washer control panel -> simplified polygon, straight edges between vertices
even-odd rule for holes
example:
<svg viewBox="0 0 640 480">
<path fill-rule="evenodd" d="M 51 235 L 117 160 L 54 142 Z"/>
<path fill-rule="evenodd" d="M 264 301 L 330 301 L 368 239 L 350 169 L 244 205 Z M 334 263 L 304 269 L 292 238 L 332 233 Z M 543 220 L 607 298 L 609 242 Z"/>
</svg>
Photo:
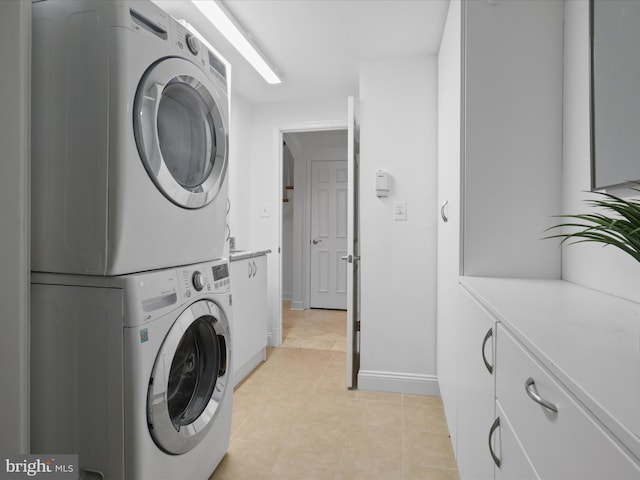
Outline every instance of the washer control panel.
<svg viewBox="0 0 640 480">
<path fill-rule="evenodd" d="M 230 294 L 229 264 L 227 258 L 213 261 L 176 268 L 142 273 L 123 277 L 126 283 L 125 292 L 125 326 L 129 327 L 148 322 L 178 308 L 183 308 L 185 304 L 189 304 L 199 298 L 219 294 Z"/>
<path fill-rule="evenodd" d="M 178 276 L 181 281 L 183 294 L 186 299 L 190 299 L 197 295 L 208 293 L 220 294 L 230 292 L 229 266 L 227 260 L 215 262 L 209 262 L 202 264 L 194 265 L 178 269 Z"/>
<path fill-rule="evenodd" d="M 195 271 L 192 276 L 192 284 L 196 291 L 200 291 L 204 288 L 205 284 L 202 273 L 199 271 Z"/>
<path fill-rule="evenodd" d="M 214 280 L 214 289 L 221 289 L 228 290 L 230 287 L 229 268 L 229 264 L 226 262 L 221 264 L 212 265 L 212 273 Z"/>
</svg>

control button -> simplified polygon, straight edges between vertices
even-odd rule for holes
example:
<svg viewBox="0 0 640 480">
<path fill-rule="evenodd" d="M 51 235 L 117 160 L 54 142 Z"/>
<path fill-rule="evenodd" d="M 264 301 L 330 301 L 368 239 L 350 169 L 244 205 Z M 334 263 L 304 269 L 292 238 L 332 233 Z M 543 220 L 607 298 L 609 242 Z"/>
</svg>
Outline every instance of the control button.
<svg viewBox="0 0 640 480">
<path fill-rule="evenodd" d="M 190 34 L 187 34 L 186 38 L 186 42 L 189 50 L 192 54 L 197 55 L 200 50 L 201 46 L 199 40 L 194 36 Z"/>
<path fill-rule="evenodd" d="M 192 276 L 192 282 L 194 287 L 198 292 L 202 290 L 204 287 L 204 281 L 202 275 L 202 273 L 198 271 L 195 271 Z"/>
<path fill-rule="evenodd" d="M 185 295 L 188 298 L 192 297 L 191 296 L 191 292 L 190 290 L 186 290 Z"/>
</svg>

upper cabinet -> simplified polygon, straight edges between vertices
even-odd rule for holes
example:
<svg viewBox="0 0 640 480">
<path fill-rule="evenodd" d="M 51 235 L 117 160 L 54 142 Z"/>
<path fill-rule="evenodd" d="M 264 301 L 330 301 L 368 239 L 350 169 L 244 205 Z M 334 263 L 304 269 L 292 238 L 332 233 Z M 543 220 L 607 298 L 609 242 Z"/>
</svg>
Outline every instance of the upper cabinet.
<svg viewBox="0 0 640 480">
<path fill-rule="evenodd" d="M 551 217 L 560 213 L 562 137 L 563 59 L 563 2 L 534 0 L 510 1 L 463 1 L 462 6 L 463 37 L 461 57 L 463 70 L 462 103 L 462 164 L 464 184 L 463 225 L 463 274 L 473 276 L 559 278 L 561 265 L 559 242 L 542 240 L 548 227 L 557 222 Z"/>
<path fill-rule="evenodd" d="M 457 251 L 454 261 L 459 273 L 472 276 L 559 278 L 561 265 L 559 242 L 543 240 L 546 228 L 558 222 L 553 217 L 561 212 L 563 62 L 563 2 L 533 0 L 495 1 L 452 1 L 439 55 L 439 180 L 440 226 L 452 230 L 460 226 L 456 239 Z"/>
</svg>

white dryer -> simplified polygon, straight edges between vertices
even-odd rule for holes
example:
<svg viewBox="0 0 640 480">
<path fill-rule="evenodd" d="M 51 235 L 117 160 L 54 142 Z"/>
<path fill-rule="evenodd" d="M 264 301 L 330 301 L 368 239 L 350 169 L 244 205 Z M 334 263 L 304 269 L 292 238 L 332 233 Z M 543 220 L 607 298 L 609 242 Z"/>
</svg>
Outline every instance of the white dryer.
<svg viewBox="0 0 640 480">
<path fill-rule="evenodd" d="M 32 271 L 101 275 L 119 275 L 215 259 L 223 256 L 226 218 L 229 111 L 228 65 L 218 56 L 204 47 L 185 28 L 150 1 L 47 0 L 33 4 L 32 119 Z"/>
<path fill-rule="evenodd" d="M 207 480 L 229 448 L 233 383 L 232 379 L 230 323 L 231 319 L 229 271 L 227 260 L 221 260 L 153 272 L 116 277 L 87 276 L 37 273 L 32 278 L 31 383 L 31 445 L 33 453 L 79 454 L 79 479 L 144 480 L 171 479 Z"/>
</svg>

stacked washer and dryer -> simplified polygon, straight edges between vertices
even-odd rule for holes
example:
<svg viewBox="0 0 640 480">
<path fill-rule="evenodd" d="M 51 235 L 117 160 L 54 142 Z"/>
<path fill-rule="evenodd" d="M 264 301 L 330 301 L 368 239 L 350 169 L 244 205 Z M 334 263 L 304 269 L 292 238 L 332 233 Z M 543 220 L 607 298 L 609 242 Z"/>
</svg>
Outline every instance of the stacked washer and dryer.
<svg viewBox="0 0 640 480">
<path fill-rule="evenodd" d="M 229 268 L 225 253 L 229 109 L 227 64 L 151 1 L 47 0 L 33 3 L 32 132 L 32 284 L 31 453 L 78 454 L 80 479 L 207 479 L 223 457 L 229 445 L 232 401 Z"/>
</svg>

